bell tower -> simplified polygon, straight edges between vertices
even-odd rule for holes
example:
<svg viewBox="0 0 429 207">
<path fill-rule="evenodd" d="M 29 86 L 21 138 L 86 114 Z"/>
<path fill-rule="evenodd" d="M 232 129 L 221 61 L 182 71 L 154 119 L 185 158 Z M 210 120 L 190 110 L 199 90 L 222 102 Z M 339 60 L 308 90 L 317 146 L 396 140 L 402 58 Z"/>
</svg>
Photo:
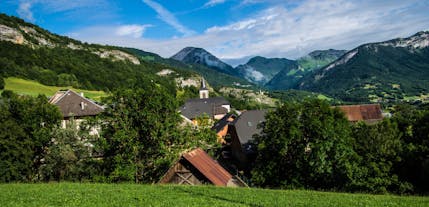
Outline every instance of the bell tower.
<svg viewBox="0 0 429 207">
<path fill-rule="evenodd" d="M 207 88 L 205 83 L 205 79 L 203 77 L 202 79 L 201 86 L 199 91 L 200 99 L 205 99 L 209 98 L 209 92 Z"/>
</svg>

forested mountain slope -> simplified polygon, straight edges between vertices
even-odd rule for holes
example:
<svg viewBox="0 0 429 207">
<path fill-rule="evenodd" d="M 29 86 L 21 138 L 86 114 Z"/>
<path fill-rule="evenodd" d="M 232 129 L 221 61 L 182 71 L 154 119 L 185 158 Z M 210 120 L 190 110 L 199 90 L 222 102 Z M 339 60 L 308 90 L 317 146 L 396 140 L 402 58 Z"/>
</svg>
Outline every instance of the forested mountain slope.
<svg viewBox="0 0 429 207">
<path fill-rule="evenodd" d="M 325 67 L 307 76 L 297 85 L 297 89 L 314 91 L 324 93 L 346 101 L 359 102 L 382 102 L 398 100 L 405 100 L 409 97 L 414 96 L 418 96 L 425 97 L 429 92 L 429 32 L 420 32 L 408 38 L 401 38 L 383 42 L 362 45 L 350 51 L 339 59 Z"/>
</svg>

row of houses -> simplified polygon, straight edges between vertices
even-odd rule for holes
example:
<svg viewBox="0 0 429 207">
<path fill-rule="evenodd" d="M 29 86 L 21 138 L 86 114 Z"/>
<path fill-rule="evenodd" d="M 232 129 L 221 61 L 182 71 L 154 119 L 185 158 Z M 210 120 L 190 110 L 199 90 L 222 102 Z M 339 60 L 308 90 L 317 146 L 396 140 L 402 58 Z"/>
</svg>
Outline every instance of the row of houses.
<svg viewBox="0 0 429 207">
<path fill-rule="evenodd" d="M 206 184 L 211 184 L 219 186 L 246 186 L 246 184 L 238 175 L 242 172 L 248 172 L 252 163 L 256 157 L 256 147 L 253 143 L 254 136 L 260 134 L 262 129 L 258 126 L 265 121 L 265 116 L 268 110 L 253 110 L 238 112 L 238 114 L 231 113 L 231 106 L 229 102 L 222 97 L 210 97 L 204 79 L 199 92 L 200 97 L 195 99 L 189 99 L 179 109 L 185 123 L 198 127 L 198 118 L 203 117 L 210 120 L 214 125 L 210 128 L 217 133 L 218 138 L 218 142 L 222 144 L 222 151 L 219 160 L 214 159 L 201 149 L 195 149 L 191 151 L 183 153 L 176 162 L 161 179 L 159 183 L 170 183 L 191 185 Z M 61 126 L 66 127 L 68 123 L 72 120 L 79 124 L 87 117 L 95 116 L 100 113 L 105 109 L 98 104 L 71 90 L 60 91 L 50 98 L 49 102 L 58 106 L 64 118 Z M 382 111 L 380 105 L 376 104 L 339 106 L 337 107 L 344 112 L 347 118 L 351 122 L 356 122 L 363 121 L 369 124 L 374 123 L 383 119 Z M 98 130 L 94 129 L 92 133 L 97 134 Z"/>
</svg>

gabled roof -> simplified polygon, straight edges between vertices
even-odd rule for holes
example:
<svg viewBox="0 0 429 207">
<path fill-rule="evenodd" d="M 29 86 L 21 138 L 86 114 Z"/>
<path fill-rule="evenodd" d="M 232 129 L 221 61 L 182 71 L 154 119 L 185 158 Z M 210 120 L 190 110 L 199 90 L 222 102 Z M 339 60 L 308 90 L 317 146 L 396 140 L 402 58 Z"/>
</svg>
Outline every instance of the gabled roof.
<svg viewBox="0 0 429 207">
<path fill-rule="evenodd" d="M 205 114 L 211 117 L 218 114 L 225 114 L 229 111 L 225 108 L 221 106 L 224 105 L 230 105 L 230 104 L 225 98 L 221 97 L 212 97 L 214 98 L 200 99 L 199 98 L 191 99 L 187 100 L 184 105 L 180 107 L 180 112 L 181 112 L 183 116 L 187 117 L 189 119 L 193 119 L 199 116 L 201 116 Z"/>
<path fill-rule="evenodd" d="M 381 107 L 379 104 L 367 104 L 363 105 L 351 105 L 337 106 L 340 110 L 344 112 L 347 119 L 351 122 L 357 122 L 359 121 L 372 122 L 384 119 L 383 118 Z"/>
<path fill-rule="evenodd" d="M 234 114 L 226 114 L 224 117 L 214 124 L 214 125 L 211 129 L 216 131 L 216 133 L 220 131 L 231 122 L 230 121 L 231 118 L 234 119 L 236 118 L 236 115 Z"/>
<path fill-rule="evenodd" d="M 228 182 L 232 179 L 232 175 L 228 172 L 219 164 L 214 160 L 204 151 L 200 148 L 198 148 L 190 152 L 184 154 L 181 156 L 185 159 L 195 167 L 202 174 L 211 182 L 215 185 L 218 186 L 227 186 Z"/>
<path fill-rule="evenodd" d="M 96 115 L 100 113 L 104 110 L 101 106 L 90 100 L 82 96 L 71 90 L 65 91 L 59 91 L 50 98 L 49 103 L 57 105 L 65 118 L 72 117 L 77 117 L 92 116 Z"/>
<path fill-rule="evenodd" d="M 248 110 L 250 111 L 245 111 L 233 122 L 233 126 L 234 126 L 238 137 L 241 144 L 245 144 L 249 142 L 251 140 L 253 140 L 253 135 L 261 133 L 262 129 L 257 127 L 259 124 L 265 121 L 265 116 L 267 112 L 267 110 Z"/>
</svg>

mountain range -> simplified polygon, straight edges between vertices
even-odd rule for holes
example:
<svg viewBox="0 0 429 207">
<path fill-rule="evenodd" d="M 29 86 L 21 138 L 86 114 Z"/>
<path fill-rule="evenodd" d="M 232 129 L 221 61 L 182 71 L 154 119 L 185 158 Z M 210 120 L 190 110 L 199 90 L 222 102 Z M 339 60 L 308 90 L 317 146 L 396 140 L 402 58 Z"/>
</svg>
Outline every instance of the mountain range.
<svg viewBox="0 0 429 207">
<path fill-rule="evenodd" d="M 429 92 L 429 32 L 420 32 L 407 38 L 400 38 L 378 43 L 365 44 L 351 50 L 341 57 L 328 65 L 308 75 L 301 80 L 296 87 L 298 89 L 324 93 L 343 100 L 354 102 L 382 102 L 400 100 L 406 100 L 412 97 L 421 97 L 426 100 Z"/>
<path fill-rule="evenodd" d="M 0 77 L 18 77 L 35 80 L 47 85 L 65 86 L 69 85 L 86 89 L 111 90 L 117 87 L 128 87 L 146 81 L 156 81 L 162 84 L 169 84 L 167 80 L 180 80 L 201 75 L 215 88 L 232 87 L 253 89 L 284 90 L 294 89 L 322 93 L 340 100 L 352 102 L 382 102 L 418 99 L 429 99 L 429 32 L 420 32 L 408 38 L 400 38 L 382 42 L 364 44 L 349 51 L 332 49 L 314 51 L 303 57 L 293 60 L 285 58 L 270 58 L 258 56 L 252 58 L 246 63 L 234 68 L 202 48 L 186 47 L 170 58 L 164 58 L 156 54 L 137 49 L 84 43 L 70 38 L 53 34 L 35 25 L 25 22 L 21 19 L 0 14 Z M 172 70 L 174 75 L 160 78 L 160 71 Z"/>
<path fill-rule="evenodd" d="M 252 58 L 246 63 L 238 66 L 234 68 L 202 48 L 186 47 L 171 57 L 170 59 L 176 60 L 183 63 L 207 67 L 216 71 L 243 79 L 260 86 L 272 89 L 289 89 L 296 84 L 297 81 L 309 72 L 324 66 L 335 60 L 345 53 L 345 50 L 336 50 L 332 49 L 326 50 L 317 50 L 297 60 L 292 60 L 285 58 L 269 58 L 258 56 Z"/>
</svg>

